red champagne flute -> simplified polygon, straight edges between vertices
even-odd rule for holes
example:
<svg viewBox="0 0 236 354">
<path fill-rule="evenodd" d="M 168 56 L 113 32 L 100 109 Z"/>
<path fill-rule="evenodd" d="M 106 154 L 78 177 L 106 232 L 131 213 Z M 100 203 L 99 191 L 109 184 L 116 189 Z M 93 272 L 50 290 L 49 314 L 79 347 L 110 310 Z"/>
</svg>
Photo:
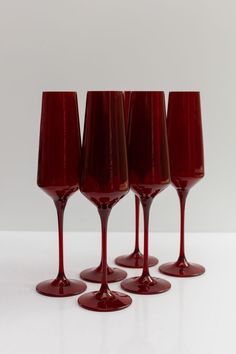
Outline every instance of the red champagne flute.
<svg viewBox="0 0 236 354">
<path fill-rule="evenodd" d="M 102 260 L 102 259 L 101 260 L 99 266 L 86 269 L 80 273 L 80 277 L 84 280 L 96 283 L 101 283 L 103 275 Z M 108 266 L 107 267 L 107 279 L 108 283 L 117 282 L 122 280 L 126 278 L 127 274 L 126 272 L 121 269 Z M 126 99 L 125 104 L 127 107 L 128 101 Z M 126 114 L 127 110 L 125 108 L 124 115 Z M 125 116 L 125 127 L 127 121 Z M 102 256 L 101 254 L 101 258 L 102 258 Z"/>
<path fill-rule="evenodd" d="M 136 194 L 135 197 L 135 243 L 134 250 L 131 254 L 127 255 L 123 255 L 116 258 L 115 261 L 116 264 L 122 266 L 130 268 L 143 268 L 144 260 L 143 254 L 141 253 L 139 243 L 139 215 L 140 203 L 139 198 Z M 129 112 L 131 91 L 125 91 L 124 94 L 124 100 L 125 118 L 125 122 L 126 132 L 128 129 Z M 148 258 L 148 266 L 150 267 L 155 265 L 158 264 L 158 259 L 155 257 L 149 255 Z"/>
<path fill-rule="evenodd" d="M 124 280 L 121 284 L 122 288 L 130 292 L 140 294 L 155 294 L 167 291 L 172 286 L 169 282 L 159 278 L 152 277 L 149 272 L 148 261 L 148 236 L 149 214 L 150 208 L 154 197 L 168 186 L 170 180 L 169 173 L 169 167 L 168 150 L 166 128 L 166 120 L 164 92 L 131 92 L 130 111 L 128 134 L 128 150 L 129 172 L 130 184 L 132 189 L 139 198 L 143 208 L 144 220 L 144 262 L 142 275 Z"/>
<path fill-rule="evenodd" d="M 107 228 L 108 218 L 112 208 L 129 190 L 127 159 L 124 118 L 123 96 L 122 92 L 101 91 L 95 92 L 87 92 L 86 110 L 82 154 L 81 191 L 97 208 L 101 220 L 102 238 L 102 259 L 101 263 L 102 273 L 101 285 L 100 290 L 86 293 L 78 299 L 78 303 L 83 307 L 90 310 L 108 312 L 122 309 L 130 305 L 132 301 L 130 297 L 123 293 L 111 291 L 108 286 L 107 246 Z"/>
<path fill-rule="evenodd" d="M 53 200 L 57 210 L 58 222 L 59 248 L 59 269 L 56 279 L 44 281 L 37 285 L 36 290 L 41 294 L 49 296 L 62 297 L 74 295 L 81 293 L 86 289 L 86 284 L 82 281 L 67 279 L 64 270 L 63 247 L 63 217 L 68 198 L 79 188 L 79 175 L 81 148 L 77 96 L 75 92 L 43 92 L 40 134 L 38 166 L 38 176 L 37 180 L 38 186 L 44 190 Z"/>
<path fill-rule="evenodd" d="M 159 269 L 162 273 L 173 276 L 180 277 L 188 277 L 200 275 L 205 272 L 205 268 L 198 264 L 188 262 L 185 255 L 184 232 L 184 220 L 186 199 L 189 191 L 193 186 L 203 178 L 204 174 L 204 166 L 203 143 L 201 117 L 200 92 L 170 92 L 169 96 L 167 122 L 170 163 L 171 181 L 177 192 L 179 197 L 180 203 L 181 225 L 180 230 L 180 251 L 178 261 L 161 265 Z"/>
</svg>

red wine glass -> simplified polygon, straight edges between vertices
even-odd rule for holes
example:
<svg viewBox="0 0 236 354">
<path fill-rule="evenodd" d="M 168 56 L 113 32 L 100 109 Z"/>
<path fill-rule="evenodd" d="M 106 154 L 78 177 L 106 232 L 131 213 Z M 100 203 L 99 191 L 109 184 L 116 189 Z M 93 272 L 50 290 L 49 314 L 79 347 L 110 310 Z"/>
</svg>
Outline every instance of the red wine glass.
<svg viewBox="0 0 236 354">
<path fill-rule="evenodd" d="M 126 143 L 124 121 L 123 92 L 107 91 L 87 92 L 86 110 L 82 154 L 81 192 L 96 206 L 101 219 L 102 239 L 102 259 L 101 263 L 102 273 L 101 285 L 100 290 L 87 293 L 78 298 L 78 303 L 83 307 L 90 310 L 108 312 L 123 309 L 131 304 L 132 300 L 128 295 L 110 290 L 108 284 L 107 247 L 107 228 L 108 218 L 112 208 L 129 190 Z"/>
<path fill-rule="evenodd" d="M 132 92 L 130 102 L 130 112 L 128 134 L 128 150 L 129 172 L 130 184 L 132 189 L 139 198 L 143 208 L 144 220 L 144 262 L 142 275 L 124 280 L 121 284 L 122 288 L 130 292 L 140 294 L 157 294 L 167 291 L 172 286 L 169 282 L 163 279 L 152 277 L 149 272 L 148 261 L 148 236 L 149 214 L 150 208 L 154 197 L 168 186 L 170 180 L 169 173 L 169 166 L 167 136 L 166 131 L 166 120 L 164 92 Z"/>
<path fill-rule="evenodd" d="M 122 266 L 130 268 L 143 268 L 144 260 L 143 254 L 141 253 L 139 243 L 139 217 L 140 203 L 139 198 L 136 194 L 135 197 L 135 244 L 134 249 L 132 253 L 127 255 L 122 255 L 116 258 L 115 261 L 116 264 Z M 131 91 L 125 91 L 124 94 L 124 102 L 125 116 L 125 120 L 126 132 L 128 129 L 129 112 Z M 155 257 L 149 255 L 148 258 L 148 266 L 150 267 L 155 265 L 158 264 L 158 259 Z"/>
<path fill-rule="evenodd" d="M 86 288 L 86 284 L 82 281 L 67 279 L 64 270 L 63 247 L 63 217 L 68 198 L 79 188 L 79 175 L 81 148 L 77 96 L 75 92 L 44 92 L 42 98 L 42 107 L 38 166 L 38 176 L 37 180 L 38 186 L 44 190 L 53 200 L 57 210 L 58 222 L 59 250 L 59 269 L 56 279 L 44 281 L 38 284 L 36 289 L 40 294 L 57 297 L 63 297 L 75 295 L 83 292 Z"/>
<path fill-rule="evenodd" d="M 198 264 L 188 262 L 185 255 L 184 224 L 186 199 L 189 191 L 193 186 L 203 178 L 204 174 L 204 166 L 203 143 L 201 117 L 200 92 L 170 92 L 168 106 L 167 123 L 169 147 L 171 181 L 178 194 L 180 202 L 181 225 L 180 230 L 180 251 L 178 261 L 161 265 L 159 269 L 162 273 L 173 276 L 180 277 L 190 277 L 200 275 L 205 272 L 205 268 Z"/>
<path fill-rule="evenodd" d="M 84 280 L 96 283 L 101 283 L 103 275 L 102 260 L 101 258 L 101 260 L 99 266 L 86 269 L 80 273 L 80 277 Z M 108 283 L 117 282 L 122 280 L 126 278 L 127 274 L 124 270 L 115 267 L 111 267 L 107 265 L 107 279 Z M 126 105 L 128 104 L 127 99 L 125 103 Z M 125 126 L 126 124 L 126 117 L 125 119 Z M 125 110 L 124 115 L 126 111 L 127 110 Z M 101 254 L 101 256 L 102 259 L 102 255 Z"/>
</svg>

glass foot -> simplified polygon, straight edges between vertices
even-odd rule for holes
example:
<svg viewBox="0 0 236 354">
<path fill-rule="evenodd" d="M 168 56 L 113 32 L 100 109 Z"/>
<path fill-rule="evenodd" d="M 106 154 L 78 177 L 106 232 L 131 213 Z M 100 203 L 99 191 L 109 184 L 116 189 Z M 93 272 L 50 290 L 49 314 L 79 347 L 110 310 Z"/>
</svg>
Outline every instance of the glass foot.
<svg viewBox="0 0 236 354">
<path fill-rule="evenodd" d="M 119 292 L 108 290 L 106 291 L 108 292 L 95 291 L 87 293 L 86 293 L 78 298 L 78 304 L 82 307 L 88 310 L 101 312 L 105 312 L 116 311 L 121 310 L 129 306 L 132 302 L 132 301 L 131 297 L 126 294 Z"/>
<path fill-rule="evenodd" d="M 172 263 L 168 263 L 164 264 L 159 267 L 159 271 L 164 274 L 171 276 L 180 277 L 192 277 L 201 275 L 205 272 L 205 268 L 199 264 L 184 262 L 185 263 L 173 262 Z"/>
<path fill-rule="evenodd" d="M 50 280 L 44 281 L 40 283 L 36 286 L 36 291 L 41 294 L 46 296 L 57 297 L 65 297 L 70 296 L 77 295 L 85 291 L 87 287 L 85 283 L 81 281 L 77 280 L 71 280 L 66 279 L 62 280 L 54 279 L 56 280 Z"/>
<path fill-rule="evenodd" d="M 142 253 L 138 251 L 134 251 L 132 254 L 128 255 L 124 255 L 120 256 L 115 259 L 115 263 L 118 265 L 130 268 L 143 268 L 144 262 L 144 257 Z M 158 264 L 158 260 L 156 257 L 150 256 L 148 258 L 148 266 L 150 267 L 154 266 Z"/>
<path fill-rule="evenodd" d="M 101 283 L 102 281 L 102 267 L 100 266 L 96 268 L 90 268 L 85 270 L 80 273 L 80 277 L 84 280 L 95 283 Z M 107 270 L 107 282 L 109 283 L 121 281 L 127 277 L 127 273 L 125 271 L 118 268 L 114 268 L 108 267 Z"/>
<path fill-rule="evenodd" d="M 143 276 L 129 278 L 121 282 L 121 287 L 125 290 L 132 293 L 145 295 L 158 294 L 166 291 L 170 289 L 171 288 L 171 284 L 167 281 L 166 280 L 149 276 L 145 276 L 141 275 Z"/>
</svg>

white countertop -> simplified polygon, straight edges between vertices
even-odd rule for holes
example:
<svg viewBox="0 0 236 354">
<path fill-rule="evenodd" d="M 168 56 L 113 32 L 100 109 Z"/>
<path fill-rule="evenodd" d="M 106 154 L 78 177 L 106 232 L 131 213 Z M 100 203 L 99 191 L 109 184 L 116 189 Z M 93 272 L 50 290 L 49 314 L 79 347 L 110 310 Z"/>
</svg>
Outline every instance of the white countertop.
<svg viewBox="0 0 236 354">
<path fill-rule="evenodd" d="M 236 354 L 235 330 L 236 322 L 236 234 L 186 234 L 187 255 L 190 261 L 197 262 L 207 267 L 205 275 L 193 278 L 181 279 L 160 275 L 157 266 L 151 268 L 151 274 L 168 279 L 172 284 L 171 290 L 161 295 L 142 296 L 131 294 L 134 302 L 128 309 L 112 313 L 100 313 L 84 310 L 77 305 L 77 296 L 66 298 L 52 298 L 39 295 L 35 290 L 35 285 L 39 282 L 55 276 L 57 272 L 57 234 L 48 232 L 6 232 L 0 231 L 0 354 L 7 354 L 153 354 Z M 81 270 L 98 264 L 100 256 L 100 233 L 65 233 L 65 262 L 67 277 L 76 278 Z M 150 254 L 157 256 L 161 263 L 176 260 L 178 251 L 178 234 L 150 234 Z M 132 251 L 133 234 L 110 233 L 108 240 L 109 249 L 108 254 L 109 264 L 112 266 L 114 257 Z M 140 274 L 140 270 L 127 269 L 129 275 Z M 88 283 L 88 291 L 97 289 L 99 285 Z M 115 290 L 121 289 L 119 283 L 113 283 L 110 287 Z"/>
</svg>

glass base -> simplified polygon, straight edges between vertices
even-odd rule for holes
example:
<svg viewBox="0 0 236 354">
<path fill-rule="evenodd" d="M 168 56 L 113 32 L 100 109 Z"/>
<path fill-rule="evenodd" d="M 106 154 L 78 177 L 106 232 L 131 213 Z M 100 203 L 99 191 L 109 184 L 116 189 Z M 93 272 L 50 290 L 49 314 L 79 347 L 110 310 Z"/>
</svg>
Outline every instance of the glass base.
<svg viewBox="0 0 236 354">
<path fill-rule="evenodd" d="M 85 270 L 80 273 L 80 277 L 84 280 L 95 283 L 101 283 L 102 281 L 102 267 L 100 266 L 96 268 L 90 268 Z M 118 282 L 126 278 L 127 277 L 127 273 L 125 271 L 118 268 L 114 268 L 108 267 L 107 270 L 107 282 L 110 283 L 114 282 Z"/>
<path fill-rule="evenodd" d="M 171 284 L 167 281 L 166 280 L 149 276 L 143 276 L 143 275 L 139 277 L 133 277 L 125 280 L 121 282 L 121 287 L 125 290 L 132 293 L 146 295 L 157 294 L 162 293 L 170 289 L 171 288 Z"/>
<path fill-rule="evenodd" d="M 202 266 L 198 264 L 185 262 L 180 264 L 177 260 L 177 262 L 168 263 L 164 264 L 159 267 L 159 271 L 164 274 L 171 276 L 178 277 L 192 277 L 201 275 L 205 272 L 205 268 Z"/>
<path fill-rule="evenodd" d="M 132 301 L 131 297 L 126 294 L 119 292 L 108 290 L 106 291 L 108 292 L 95 291 L 87 293 L 79 297 L 78 302 L 79 305 L 84 308 L 88 310 L 102 312 L 108 312 L 121 310 L 129 306 L 132 302 Z"/>
<path fill-rule="evenodd" d="M 44 281 L 40 283 L 36 286 L 36 291 L 41 294 L 46 296 L 57 297 L 66 297 L 70 296 L 77 295 L 85 291 L 87 287 L 85 283 L 81 281 L 77 280 L 66 279 L 62 280 L 54 279 L 56 280 L 50 280 Z"/>
<path fill-rule="evenodd" d="M 115 263 L 118 265 L 130 268 L 143 268 L 144 262 L 144 257 L 142 253 L 138 251 L 134 251 L 132 254 L 128 255 L 124 255 L 120 256 L 115 259 Z M 156 257 L 150 256 L 148 258 L 148 266 L 150 267 L 154 266 L 158 264 L 158 260 Z"/>
</svg>

